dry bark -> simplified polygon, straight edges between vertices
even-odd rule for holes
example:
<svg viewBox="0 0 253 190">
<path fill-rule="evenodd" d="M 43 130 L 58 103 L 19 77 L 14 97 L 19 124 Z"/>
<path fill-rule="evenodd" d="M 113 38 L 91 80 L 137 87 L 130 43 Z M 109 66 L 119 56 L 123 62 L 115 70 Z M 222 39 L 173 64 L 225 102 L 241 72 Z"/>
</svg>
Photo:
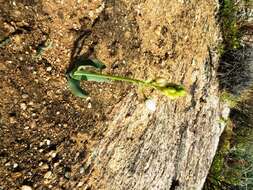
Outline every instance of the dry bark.
<svg viewBox="0 0 253 190">
<path fill-rule="evenodd" d="M 106 129 L 100 142 L 93 147 L 92 154 L 86 163 L 90 170 L 87 180 L 87 184 L 95 189 L 160 189 L 188 189 L 201 189 L 203 185 L 216 150 L 220 135 L 223 129 L 219 122 L 223 108 L 219 101 L 216 73 L 218 61 L 217 56 L 211 49 L 216 43 L 218 39 L 214 18 L 215 2 L 209 1 L 209 8 L 201 7 L 197 11 L 214 11 L 210 14 L 200 13 L 200 19 L 195 20 L 198 14 L 188 8 L 199 5 L 195 2 L 178 4 L 178 2 L 159 1 L 151 0 L 145 3 L 132 1 L 125 2 L 121 1 L 106 1 L 104 14 L 111 19 L 104 20 L 102 15 L 92 29 L 95 34 L 91 39 L 99 38 L 95 50 L 95 54 L 107 63 L 115 59 L 125 59 L 128 63 L 127 67 L 137 77 L 153 76 L 159 74 L 169 76 L 170 81 L 184 83 L 188 90 L 187 97 L 173 101 L 154 93 L 150 94 L 158 104 L 155 112 L 149 111 L 136 92 L 132 90 L 113 108 L 108 125 L 100 124 Z M 120 44 L 117 48 L 124 53 L 117 53 L 112 56 L 107 54 L 104 47 L 109 47 L 112 42 Z M 170 33 L 163 39 L 163 46 L 159 47 L 155 44 L 163 34 L 155 31 L 158 27 L 166 29 L 165 33 Z M 167 67 L 162 67 L 157 59 L 169 64 L 172 59 L 175 63 Z M 207 17 L 209 30 L 205 31 L 204 16 Z M 138 11 L 142 16 L 141 20 L 136 13 L 136 7 L 140 7 Z M 136 49 L 132 42 L 137 39 L 139 44 Z M 205 32 L 204 41 L 200 42 L 200 35 Z M 175 53 L 176 57 L 165 58 L 170 53 Z M 187 26 L 192 22 L 196 22 L 198 26 Z M 190 40 L 189 41 L 182 39 L 185 34 Z M 124 37 L 125 31 L 131 33 Z M 175 8 L 174 12 L 167 13 Z M 191 17 L 193 13 L 196 17 Z M 126 31 L 121 28 L 126 27 Z"/>
</svg>

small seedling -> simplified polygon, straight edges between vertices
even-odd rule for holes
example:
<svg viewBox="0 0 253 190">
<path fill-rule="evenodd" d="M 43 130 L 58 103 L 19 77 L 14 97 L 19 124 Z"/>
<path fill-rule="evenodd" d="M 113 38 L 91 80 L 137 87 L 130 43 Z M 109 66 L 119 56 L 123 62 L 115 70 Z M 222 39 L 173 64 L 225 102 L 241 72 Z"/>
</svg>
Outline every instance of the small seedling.
<svg viewBox="0 0 253 190">
<path fill-rule="evenodd" d="M 4 38 L 4 39 L 0 41 L 0 48 L 4 47 L 5 46 L 9 43 L 11 42 L 11 38 L 9 37 L 8 37 Z"/>
<path fill-rule="evenodd" d="M 83 60 L 82 64 L 78 65 L 67 74 L 69 88 L 75 96 L 82 97 L 88 96 L 87 95 L 87 91 L 86 93 L 80 86 L 80 81 L 84 80 L 85 81 L 106 82 L 117 81 L 121 81 L 131 83 L 141 87 L 142 88 L 151 88 L 155 89 L 159 91 L 163 94 L 172 99 L 175 99 L 186 95 L 186 92 L 183 86 L 171 83 L 168 83 L 165 79 L 161 78 L 159 78 L 152 80 L 141 80 L 129 78 L 127 77 L 110 75 L 104 74 L 97 72 L 93 71 L 96 69 L 102 70 L 106 66 L 98 60 L 96 59 L 85 59 L 87 60 Z"/>
<path fill-rule="evenodd" d="M 48 39 L 45 41 L 37 47 L 36 52 L 35 58 L 36 57 L 41 57 L 42 54 L 47 50 L 51 48 L 52 48 L 53 44 L 53 42 L 49 39 Z"/>
</svg>

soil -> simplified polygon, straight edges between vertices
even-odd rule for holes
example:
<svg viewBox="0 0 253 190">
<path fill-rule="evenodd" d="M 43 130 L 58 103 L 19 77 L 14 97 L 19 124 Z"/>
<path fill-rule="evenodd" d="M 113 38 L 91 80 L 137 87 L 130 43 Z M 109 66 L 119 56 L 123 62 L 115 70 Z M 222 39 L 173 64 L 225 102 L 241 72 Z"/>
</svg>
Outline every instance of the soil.
<svg viewBox="0 0 253 190">
<path fill-rule="evenodd" d="M 68 69 L 79 56 L 98 58 L 106 64 L 105 73 L 127 76 L 140 79 L 150 79 L 161 76 L 172 82 L 184 84 L 188 90 L 196 80 L 193 74 L 198 68 L 209 56 L 209 49 L 217 46 L 219 33 L 215 18 L 217 7 L 216 1 L 212 0 L 169 0 L 150 1 L 140 0 L 93 0 L 0 0 L 0 74 L 1 78 L 0 93 L 0 190 L 17 189 L 29 187 L 36 189 L 93 189 L 85 185 L 87 180 L 86 176 L 92 171 L 86 164 L 92 148 L 102 139 L 114 116 L 121 112 L 112 108 L 130 94 L 137 94 L 138 101 L 142 104 L 143 100 L 136 87 L 123 83 L 101 84 L 88 82 L 81 85 L 91 94 L 88 98 L 82 99 L 73 96 L 67 87 L 65 74 Z M 162 101 L 163 97 L 155 91 L 146 91 L 148 95 L 153 96 Z M 186 106 L 189 102 L 180 102 L 178 106 Z"/>
</svg>

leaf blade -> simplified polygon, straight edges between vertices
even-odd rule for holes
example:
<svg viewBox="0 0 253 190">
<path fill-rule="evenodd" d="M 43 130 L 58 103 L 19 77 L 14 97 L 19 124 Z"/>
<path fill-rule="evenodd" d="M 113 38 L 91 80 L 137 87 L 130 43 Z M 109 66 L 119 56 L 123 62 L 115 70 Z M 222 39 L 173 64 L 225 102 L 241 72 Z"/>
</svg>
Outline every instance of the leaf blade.
<svg viewBox="0 0 253 190">
<path fill-rule="evenodd" d="M 80 81 L 69 77 L 67 81 L 68 85 L 69 88 L 73 95 L 77 96 L 78 97 L 83 98 L 87 96 L 88 95 L 87 92 L 84 91 L 80 86 Z"/>
<path fill-rule="evenodd" d="M 103 75 L 98 73 L 82 70 L 78 70 L 74 72 L 73 77 L 74 78 L 78 80 L 79 79 L 88 81 L 103 82 L 111 82 L 110 77 L 106 75 Z"/>
</svg>

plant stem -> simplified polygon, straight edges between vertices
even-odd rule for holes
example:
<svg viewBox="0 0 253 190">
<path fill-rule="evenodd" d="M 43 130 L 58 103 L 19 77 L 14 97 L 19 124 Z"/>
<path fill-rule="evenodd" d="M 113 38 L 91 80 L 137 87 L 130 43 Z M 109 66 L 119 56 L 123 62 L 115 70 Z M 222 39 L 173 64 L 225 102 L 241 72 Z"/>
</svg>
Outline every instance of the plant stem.
<svg viewBox="0 0 253 190">
<path fill-rule="evenodd" d="M 182 86 L 174 84 L 164 84 L 160 82 L 160 83 L 154 80 L 150 81 L 139 80 L 121 76 L 115 76 L 97 73 L 84 70 L 78 70 L 74 72 L 71 75 L 72 78 L 79 81 L 82 80 L 90 81 L 103 82 L 107 82 L 112 80 L 117 81 L 122 81 L 131 83 L 144 87 L 150 87 L 160 91 L 161 92 L 165 95 L 173 99 L 177 98 L 178 97 L 184 96 L 186 93 L 185 89 Z"/>
<path fill-rule="evenodd" d="M 76 71 L 74 74 L 74 75 L 79 76 L 85 76 L 96 77 L 106 79 L 118 81 L 123 81 L 128 82 L 139 85 L 150 86 L 154 86 L 149 83 L 149 82 L 136 79 L 128 78 L 129 77 L 117 76 L 113 76 L 104 74 L 88 72 L 86 71 L 81 70 L 83 71 Z"/>
</svg>

